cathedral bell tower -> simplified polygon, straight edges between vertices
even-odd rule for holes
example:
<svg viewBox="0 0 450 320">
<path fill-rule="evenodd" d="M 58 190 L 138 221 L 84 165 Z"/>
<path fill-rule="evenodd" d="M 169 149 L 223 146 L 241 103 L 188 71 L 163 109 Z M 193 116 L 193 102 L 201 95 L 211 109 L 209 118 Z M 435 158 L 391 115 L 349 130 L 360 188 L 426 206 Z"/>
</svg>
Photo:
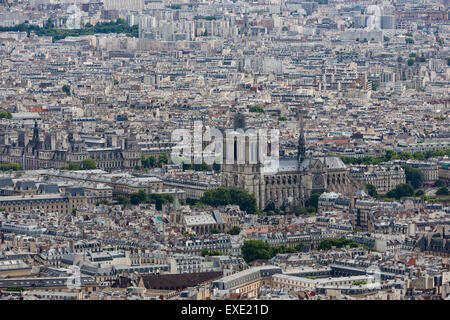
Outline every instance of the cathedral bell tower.
<svg viewBox="0 0 450 320">
<path fill-rule="evenodd" d="M 299 163 L 302 163 L 306 158 L 306 142 L 304 134 L 303 115 L 300 115 L 300 134 L 298 142 L 298 159 Z"/>
</svg>

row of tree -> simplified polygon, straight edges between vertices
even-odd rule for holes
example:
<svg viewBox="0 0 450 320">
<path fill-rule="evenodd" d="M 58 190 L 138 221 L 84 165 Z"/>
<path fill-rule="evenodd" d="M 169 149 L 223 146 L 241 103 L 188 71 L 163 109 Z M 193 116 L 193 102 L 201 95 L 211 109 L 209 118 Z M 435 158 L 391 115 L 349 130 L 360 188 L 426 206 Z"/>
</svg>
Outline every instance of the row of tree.
<svg viewBox="0 0 450 320">
<path fill-rule="evenodd" d="M 319 244 L 318 248 L 321 250 L 328 250 L 332 248 L 333 246 L 337 248 L 341 248 L 345 246 L 356 247 L 364 247 L 366 246 L 357 243 L 350 239 L 342 238 L 336 239 L 332 238 L 334 239 L 326 239 L 319 242 Z"/>
<path fill-rule="evenodd" d="M 220 187 L 216 189 L 207 190 L 200 199 L 198 203 L 209 205 L 214 207 L 233 204 L 239 206 L 241 210 L 245 211 L 250 214 L 258 213 L 256 199 L 254 195 L 246 192 L 246 191 L 234 188 L 228 188 Z"/>
<path fill-rule="evenodd" d="M 407 160 L 412 159 L 419 160 L 423 161 L 431 157 L 450 155 L 450 149 L 445 150 L 438 150 L 422 152 L 420 151 L 412 153 L 407 151 L 405 151 L 398 153 L 392 150 L 387 150 L 383 156 L 375 157 L 370 156 L 356 157 L 340 156 L 341 160 L 346 164 L 358 164 L 371 165 L 380 164 L 380 163 L 398 159 Z"/>
<path fill-rule="evenodd" d="M 36 25 L 32 25 L 27 22 L 11 27 L 0 27 L 0 32 L 27 32 L 28 36 L 32 31 L 38 36 L 51 36 L 54 42 L 55 41 L 69 37 L 75 37 L 88 35 L 113 33 L 120 34 L 120 33 L 125 34 L 130 37 L 139 37 L 139 25 L 129 26 L 124 19 L 119 18 L 115 21 L 105 22 L 99 22 L 95 25 L 88 23 L 81 29 L 56 29 L 50 18 L 42 27 Z"/>
<path fill-rule="evenodd" d="M 140 191 L 130 194 L 130 199 L 123 195 L 117 195 L 117 202 L 122 205 L 129 205 L 127 204 L 137 205 L 143 203 L 150 203 L 155 204 L 155 206 L 158 211 L 162 210 L 162 205 L 165 203 L 173 203 L 174 199 L 172 195 L 154 194 L 149 195 L 143 190 L 138 190 Z"/>
<path fill-rule="evenodd" d="M 247 263 L 255 260 L 262 259 L 267 260 L 272 258 L 278 254 L 291 253 L 295 253 L 303 250 L 304 246 L 308 244 L 304 243 L 300 243 L 295 246 L 297 247 L 275 246 L 271 246 L 262 240 L 246 240 L 243 245 L 241 249 L 242 254 L 244 259 Z"/>
<path fill-rule="evenodd" d="M 23 169 L 21 165 L 16 163 L 11 163 L 7 164 L 0 164 L 0 170 L 3 171 L 7 171 L 11 170 L 14 171 L 18 171 L 23 170 Z"/>
<path fill-rule="evenodd" d="M 168 164 L 169 162 L 169 156 L 166 154 L 161 154 L 158 158 L 157 160 L 155 156 L 149 156 L 147 159 L 143 154 L 141 157 L 141 163 L 143 168 L 150 168 L 161 167 L 165 164 Z"/>
<path fill-rule="evenodd" d="M 63 166 L 59 169 L 64 170 L 92 170 L 97 169 L 97 165 L 95 161 L 95 160 L 88 158 L 82 161 L 81 165 L 71 163 L 66 166 Z"/>
</svg>

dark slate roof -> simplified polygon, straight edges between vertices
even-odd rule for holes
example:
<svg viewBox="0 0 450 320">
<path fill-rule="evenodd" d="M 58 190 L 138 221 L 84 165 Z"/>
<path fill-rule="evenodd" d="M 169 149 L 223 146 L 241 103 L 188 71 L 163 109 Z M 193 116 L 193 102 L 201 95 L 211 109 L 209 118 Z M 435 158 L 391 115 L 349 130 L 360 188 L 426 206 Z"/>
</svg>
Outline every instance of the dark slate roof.
<svg viewBox="0 0 450 320">
<path fill-rule="evenodd" d="M 202 272 L 200 273 L 172 274 L 156 275 L 146 275 L 142 276 L 143 283 L 146 289 L 173 290 L 177 290 L 198 285 L 202 283 L 215 280 L 220 278 L 223 276 L 223 272 Z"/>
<path fill-rule="evenodd" d="M 3 178 L 1 179 L 0 180 L 0 187 L 14 187 L 14 183 L 12 179 L 10 178 Z"/>
<path fill-rule="evenodd" d="M 38 192 L 43 193 L 49 194 L 52 193 L 59 193 L 59 189 L 57 185 L 55 184 L 41 184 L 40 186 L 39 184 Z"/>
<path fill-rule="evenodd" d="M 28 190 L 35 189 L 36 187 L 36 183 L 32 181 L 19 181 L 16 183 L 16 187 L 21 190 Z"/>
<path fill-rule="evenodd" d="M 72 196 L 81 195 L 79 196 L 84 196 L 84 189 L 80 187 L 74 187 L 72 188 L 67 188 L 66 190 L 66 194 L 68 194 L 68 193 L 72 195 Z"/>
<path fill-rule="evenodd" d="M 130 278 L 121 276 L 119 276 L 112 285 L 113 288 L 127 288 L 131 286 L 132 286 L 132 282 Z"/>
</svg>

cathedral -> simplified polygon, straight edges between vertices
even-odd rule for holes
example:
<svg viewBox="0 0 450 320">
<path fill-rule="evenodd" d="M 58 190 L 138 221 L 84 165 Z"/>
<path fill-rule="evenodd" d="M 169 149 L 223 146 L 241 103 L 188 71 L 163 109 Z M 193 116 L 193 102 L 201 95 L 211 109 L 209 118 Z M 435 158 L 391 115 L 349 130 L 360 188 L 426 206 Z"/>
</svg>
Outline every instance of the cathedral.
<svg viewBox="0 0 450 320">
<path fill-rule="evenodd" d="M 255 164 L 249 160 L 250 146 L 246 139 L 244 151 L 234 147 L 234 159 L 239 159 L 239 152 L 244 152 L 245 163 L 240 164 L 236 161 L 228 164 L 225 160 L 228 150 L 224 146 L 222 170 L 222 186 L 229 188 L 239 188 L 253 194 L 256 198 L 259 209 L 263 209 L 270 204 L 274 204 L 276 208 L 295 206 L 299 205 L 303 206 L 312 193 L 335 192 L 350 196 L 357 191 L 357 185 L 349 178 L 349 170 L 339 157 L 310 157 L 306 155 L 306 144 L 303 126 L 303 120 L 301 120 L 298 148 L 298 158 L 280 158 L 277 172 L 268 174 L 264 169 L 264 165 L 259 161 Z M 241 129 L 246 130 L 244 115 L 236 115 L 234 122 L 234 129 Z M 257 143 L 261 143 L 258 139 Z"/>
</svg>

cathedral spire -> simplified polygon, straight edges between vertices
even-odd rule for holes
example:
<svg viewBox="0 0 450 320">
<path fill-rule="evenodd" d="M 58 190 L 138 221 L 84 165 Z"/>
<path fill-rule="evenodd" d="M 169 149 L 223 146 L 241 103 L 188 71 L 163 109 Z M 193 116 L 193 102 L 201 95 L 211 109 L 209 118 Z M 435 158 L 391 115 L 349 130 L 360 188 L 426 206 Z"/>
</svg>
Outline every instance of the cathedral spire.
<svg viewBox="0 0 450 320">
<path fill-rule="evenodd" d="M 33 133 L 33 141 L 34 143 L 38 143 L 39 141 L 39 129 L 37 121 L 35 121 Z"/>
<path fill-rule="evenodd" d="M 298 143 L 298 159 L 300 163 L 304 161 L 306 157 L 306 143 L 304 133 L 303 114 L 300 114 L 300 133 Z"/>
</svg>

